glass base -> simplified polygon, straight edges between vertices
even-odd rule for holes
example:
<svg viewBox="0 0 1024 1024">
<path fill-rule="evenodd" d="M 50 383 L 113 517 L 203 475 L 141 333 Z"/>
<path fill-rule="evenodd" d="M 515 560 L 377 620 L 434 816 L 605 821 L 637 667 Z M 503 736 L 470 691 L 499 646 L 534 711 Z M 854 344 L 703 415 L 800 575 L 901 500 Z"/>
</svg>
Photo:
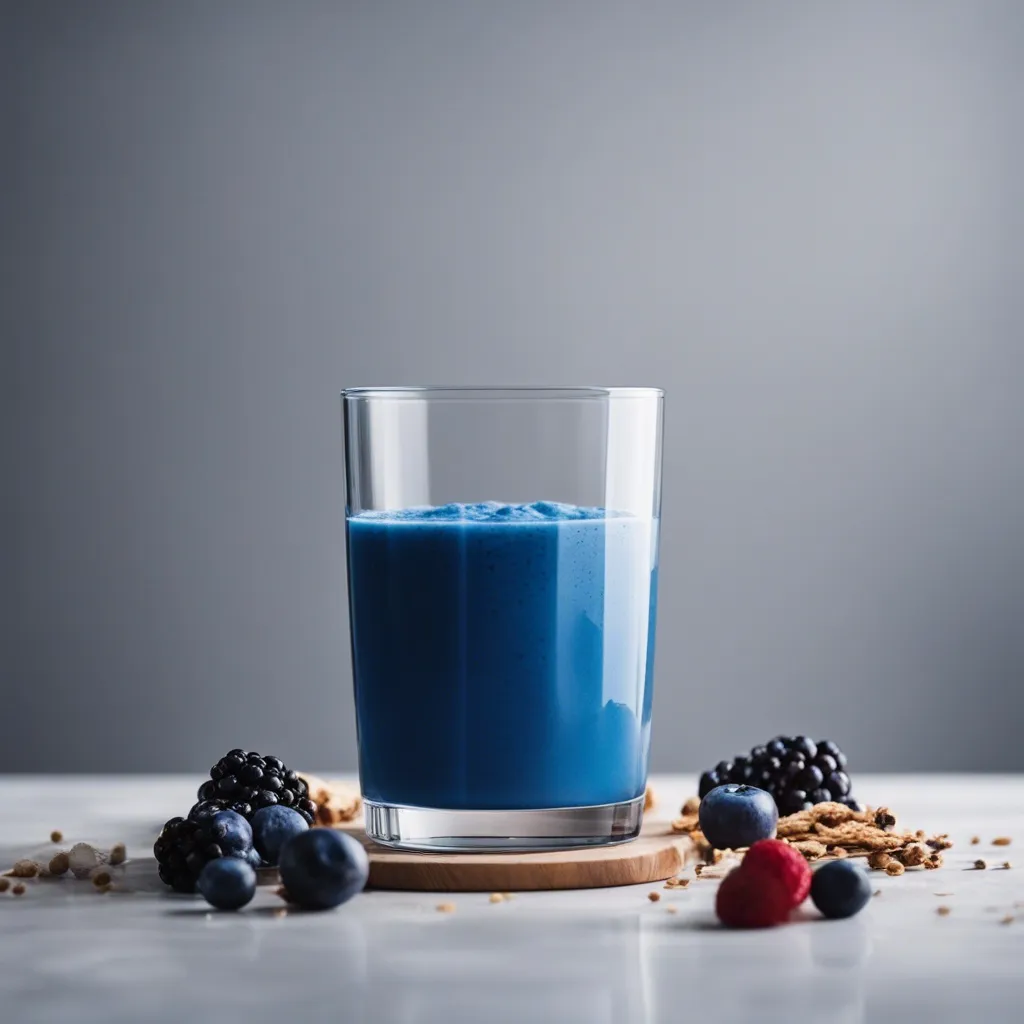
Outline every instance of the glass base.
<svg viewBox="0 0 1024 1024">
<path fill-rule="evenodd" d="M 368 837 L 375 842 L 395 849 L 424 852 L 534 852 L 613 845 L 629 842 L 638 836 L 642 822 L 644 799 L 643 795 L 626 802 L 594 806 L 529 810 L 449 810 L 391 805 L 365 801 L 365 826 Z"/>
</svg>

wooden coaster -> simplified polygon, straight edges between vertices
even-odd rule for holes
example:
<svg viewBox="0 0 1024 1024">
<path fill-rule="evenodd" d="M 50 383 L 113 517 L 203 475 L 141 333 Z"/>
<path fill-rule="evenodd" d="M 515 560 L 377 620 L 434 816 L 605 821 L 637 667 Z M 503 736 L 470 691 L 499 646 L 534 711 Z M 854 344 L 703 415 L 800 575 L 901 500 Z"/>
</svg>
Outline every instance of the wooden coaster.
<svg viewBox="0 0 1024 1024">
<path fill-rule="evenodd" d="M 538 853 L 425 854 L 392 850 L 369 841 L 361 827 L 342 826 L 365 845 L 370 859 L 369 885 L 374 888 L 394 890 L 460 892 L 483 891 L 497 892 L 589 888 L 651 883 L 672 877 L 698 857 L 696 846 L 688 836 L 672 834 L 664 821 L 645 823 L 637 840 L 618 846 Z"/>
</svg>

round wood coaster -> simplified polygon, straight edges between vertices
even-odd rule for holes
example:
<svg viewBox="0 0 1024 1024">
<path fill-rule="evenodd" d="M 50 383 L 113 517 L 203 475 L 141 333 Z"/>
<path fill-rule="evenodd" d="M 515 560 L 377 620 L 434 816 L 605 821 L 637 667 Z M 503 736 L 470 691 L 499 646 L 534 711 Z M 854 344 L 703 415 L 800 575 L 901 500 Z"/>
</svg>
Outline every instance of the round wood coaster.
<svg viewBox="0 0 1024 1024">
<path fill-rule="evenodd" d="M 536 853 L 431 854 L 397 851 L 372 843 L 361 827 L 345 827 L 366 846 L 370 862 L 369 885 L 374 888 L 395 890 L 460 892 L 481 891 L 501 892 L 605 887 L 647 883 L 664 880 L 675 875 L 697 857 L 696 845 L 686 836 L 671 833 L 664 821 L 645 824 L 636 840 L 619 846 Z"/>
</svg>

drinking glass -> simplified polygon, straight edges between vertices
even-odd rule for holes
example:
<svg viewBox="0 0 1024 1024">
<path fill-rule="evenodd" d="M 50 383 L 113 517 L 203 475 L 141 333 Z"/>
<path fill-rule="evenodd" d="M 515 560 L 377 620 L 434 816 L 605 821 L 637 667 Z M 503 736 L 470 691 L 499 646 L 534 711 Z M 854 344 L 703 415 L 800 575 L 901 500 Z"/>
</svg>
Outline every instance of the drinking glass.
<svg viewBox="0 0 1024 1024">
<path fill-rule="evenodd" d="M 347 495 L 346 538 L 351 639 L 360 771 L 368 836 L 379 843 L 412 851 L 537 850 L 624 843 L 638 835 L 642 820 L 651 727 L 661 485 L 663 392 L 654 388 L 386 387 L 349 389 L 342 393 Z"/>
</svg>

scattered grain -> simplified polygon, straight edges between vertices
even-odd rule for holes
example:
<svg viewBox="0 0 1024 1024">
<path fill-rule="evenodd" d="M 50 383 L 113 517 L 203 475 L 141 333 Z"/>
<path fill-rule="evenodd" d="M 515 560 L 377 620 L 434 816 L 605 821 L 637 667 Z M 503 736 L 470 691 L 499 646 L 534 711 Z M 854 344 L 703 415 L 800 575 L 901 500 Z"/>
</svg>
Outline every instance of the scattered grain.
<svg viewBox="0 0 1024 1024">
<path fill-rule="evenodd" d="M 59 876 L 67 873 L 69 869 L 69 860 L 67 852 L 61 852 L 52 857 L 48 865 L 48 869 L 51 875 Z"/>
<path fill-rule="evenodd" d="M 124 843 L 117 843 L 110 849 L 109 860 L 110 865 L 119 865 L 125 862 L 126 858 L 126 847 Z"/>
<path fill-rule="evenodd" d="M 672 821 L 671 826 L 673 832 L 690 835 L 695 833 L 700 834 L 698 813 L 686 814 Z"/>
<path fill-rule="evenodd" d="M 1008 925 L 1014 922 L 1015 919 L 1013 915 L 1007 914 L 1001 919 L 1000 924 L 1004 925 Z"/>
<path fill-rule="evenodd" d="M 655 903 L 661 900 L 661 893 L 654 891 L 648 893 L 648 898 L 650 902 Z"/>
<path fill-rule="evenodd" d="M 1001 870 L 1011 870 L 1012 866 L 1011 862 L 1005 860 L 1001 866 Z"/>
<path fill-rule="evenodd" d="M 664 888 L 669 889 L 684 889 L 688 887 L 690 883 L 690 879 L 685 878 L 673 877 L 666 881 Z"/>
<path fill-rule="evenodd" d="M 1008 846 L 1012 844 L 1012 838 L 1007 836 L 1000 836 L 992 839 L 992 845 L 997 847 Z"/>
<path fill-rule="evenodd" d="M 456 908 L 455 904 L 450 902 L 438 904 L 436 908 L 437 912 L 447 914 L 455 912 Z"/>
<path fill-rule="evenodd" d="M 873 892 L 873 897 L 878 897 L 882 895 L 882 889 L 878 889 Z"/>
<path fill-rule="evenodd" d="M 983 859 L 978 859 L 974 862 L 972 870 L 985 870 L 987 867 L 987 862 Z"/>
<path fill-rule="evenodd" d="M 905 866 L 899 861 L 893 860 L 886 866 L 885 870 L 888 875 L 895 877 L 902 875 L 905 871 Z"/>
<path fill-rule="evenodd" d="M 89 878 L 94 870 L 106 862 L 107 858 L 106 852 L 98 850 L 89 843 L 78 843 L 73 846 L 69 852 L 69 861 L 70 869 L 77 879 Z"/>
<path fill-rule="evenodd" d="M 892 858 L 888 852 L 884 850 L 876 850 L 871 853 L 868 858 L 868 864 L 871 869 L 876 870 L 884 870 L 890 862 Z"/>
<path fill-rule="evenodd" d="M 32 860 L 23 859 L 16 862 L 11 870 L 12 877 L 20 878 L 35 878 L 39 873 L 39 866 Z"/>
<path fill-rule="evenodd" d="M 670 914 L 678 914 L 678 908 L 674 906 L 668 906 L 665 911 Z"/>
<path fill-rule="evenodd" d="M 0 893 L 6 892 L 10 887 L 10 881 L 6 878 L 0 877 Z"/>
<path fill-rule="evenodd" d="M 13 895 L 18 896 L 24 895 L 26 891 L 25 885 L 21 883 L 16 883 L 11 890 Z"/>
<path fill-rule="evenodd" d="M 504 902 L 504 897 L 501 893 L 495 892 L 490 895 L 489 900 L 490 903 L 495 904 Z"/>
<path fill-rule="evenodd" d="M 940 916 L 948 916 L 951 912 L 951 907 L 943 905 L 938 907 L 936 912 Z"/>
<path fill-rule="evenodd" d="M 96 888 L 101 889 L 105 886 L 110 886 L 112 879 L 108 871 L 100 871 L 92 876 L 92 883 Z"/>
<path fill-rule="evenodd" d="M 53 830 L 50 834 L 50 841 L 56 844 L 62 842 L 63 838 L 63 833 L 59 830 Z"/>
<path fill-rule="evenodd" d="M 980 837 L 976 835 L 971 837 L 970 841 L 970 845 L 978 845 L 980 842 Z"/>
</svg>

